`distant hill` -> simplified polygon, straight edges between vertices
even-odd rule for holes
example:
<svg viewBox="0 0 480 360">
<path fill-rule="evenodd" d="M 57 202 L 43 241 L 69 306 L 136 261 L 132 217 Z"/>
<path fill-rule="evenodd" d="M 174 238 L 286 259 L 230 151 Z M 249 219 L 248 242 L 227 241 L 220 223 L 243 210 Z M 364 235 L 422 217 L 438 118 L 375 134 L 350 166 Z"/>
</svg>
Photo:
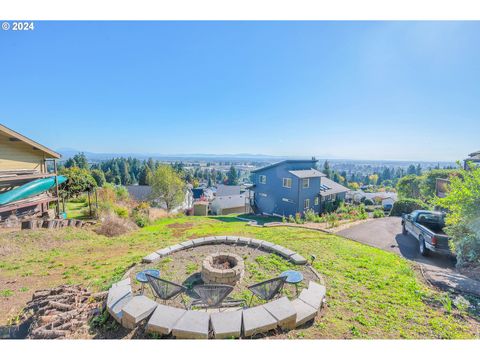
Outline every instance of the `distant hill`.
<svg viewBox="0 0 480 360">
<path fill-rule="evenodd" d="M 174 161 L 196 160 L 198 161 L 202 160 L 209 161 L 226 161 L 230 160 L 243 161 L 241 160 L 250 161 L 281 161 L 290 157 L 286 157 L 258 154 L 250 154 L 246 153 L 238 154 L 153 154 L 131 153 L 96 153 L 67 148 L 55 150 L 62 155 L 62 160 L 65 160 L 79 153 L 83 152 L 89 161 L 93 162 L 106 160 L 121 157 L 130 157 L 142 160 L 152 158 L 155 160 Z"/>
<path fill-rule="evenodd" d="M 272 163 L 288 159 L 299 158 L 309 159 L 310 157 L 306 156 L 302 157 L 294 156 L 289 157 L 285 156 L 278 156 L 262 154 L 251 154 L 247 153 L 233 154 L 153 154 L 131 153 L 97 153 L 66 148 L 56 150 L 62 155 L 62 160 L 65 160 L 82 151 L 90 162 L 98 162 L 114 158 L 123 157 L 130 157 L 145 160 L 152 157 L 154 160 L 169 161 L 209 161 L 213 162 L 236 161 L 259 162 Z M 347 163 L 359 165 L 368 165 L 402 167 L 406 167 L 411 164 L 421 164 L 423 168 L 439 166 L 441 167 L 448 166 L 455 166 L 454 162 L 437 161 L 393 160 L 369 160 L 337 159 L 333 157 L 328 157 L 328 161 L 332 164 L 345 164 Z M 321 167 L 327 156 L 317 156 Z"/>
</svg>

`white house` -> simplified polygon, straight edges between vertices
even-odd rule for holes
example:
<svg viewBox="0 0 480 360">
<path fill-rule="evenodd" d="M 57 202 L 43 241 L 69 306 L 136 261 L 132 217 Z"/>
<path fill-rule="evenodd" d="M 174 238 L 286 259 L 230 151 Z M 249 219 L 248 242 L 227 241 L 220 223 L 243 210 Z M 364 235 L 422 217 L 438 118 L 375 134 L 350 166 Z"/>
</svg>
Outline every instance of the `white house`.
<svg viewBox="0 0 480 360">
<path fill-rule="evenodd" d="M 224 215 L 236 213 L 245 213 L 249 211 L 248 206 L 248 202 L 249 204 L 247 193 L 242 194 L 222 196 L 218 196 L 210 203 L 210 208 L 213 214 L 220 215 Z"/>
</svg>

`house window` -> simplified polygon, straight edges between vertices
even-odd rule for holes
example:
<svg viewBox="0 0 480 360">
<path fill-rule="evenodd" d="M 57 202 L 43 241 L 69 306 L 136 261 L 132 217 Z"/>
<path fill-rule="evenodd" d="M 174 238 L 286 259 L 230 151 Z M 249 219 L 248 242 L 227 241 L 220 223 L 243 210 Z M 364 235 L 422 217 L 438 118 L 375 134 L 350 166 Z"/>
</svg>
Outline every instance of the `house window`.
<svg viewBox="0 0 480 360">
<path fill-rule="evenodd" d="M 259 182 L 262 184 L 266 184 L 266 176 L 264 175 L 260 175 L 259 178 Z"/>
<path fill-rule="evenodd" d="M 319 196 L 316 196 L 314 200 L 314 205 L 317 205 L 315 206 L 319 205 Z"/>
<path fill-rule="evenodd" d="M 283 187 L 287 188 L 291 188 L 292 184 L 292 179 L 290 178 L 283 178 Z"/>
<path fill-rule="evenodd" d="M 302 182 L 302 187 L 305 188 L 309 188 L 309 179 L 307 178 L 308 179 L 303 179 Z"/>
<path fill-rule="evenodd" d="M 265 193 L 258 193 L 259 196 L 263 197 L 267 197 L 267 194 Z"/>
<path fill-rule="evenodd" d="M 293 201 L 289 199 L 285 198 L 282 198 L 282 201 L 289 203 L 293 203 Z"/>
<path fill-rule="evenodd" d="M 305 199 L 304 202 L 304 208 L 306 209 L 310 208 L 310 199 Z"/>
</svg>

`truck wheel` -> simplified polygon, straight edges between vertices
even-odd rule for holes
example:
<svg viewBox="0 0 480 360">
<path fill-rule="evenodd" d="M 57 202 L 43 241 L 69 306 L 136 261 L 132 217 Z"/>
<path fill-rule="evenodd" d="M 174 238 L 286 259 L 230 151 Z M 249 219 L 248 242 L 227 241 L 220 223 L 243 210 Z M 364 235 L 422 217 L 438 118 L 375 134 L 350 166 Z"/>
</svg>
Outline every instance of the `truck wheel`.
<svg viewBox="0 0 480 360">
<path fill-rule="evenodd" d="M 430 251 L 426 248 L 424 239 L 422 238 L 424 237 L 420 237 L 419 240 L 419 250 L 421 255 L 424 256 L 428 256 L 429 252 Z"/>
</svg>

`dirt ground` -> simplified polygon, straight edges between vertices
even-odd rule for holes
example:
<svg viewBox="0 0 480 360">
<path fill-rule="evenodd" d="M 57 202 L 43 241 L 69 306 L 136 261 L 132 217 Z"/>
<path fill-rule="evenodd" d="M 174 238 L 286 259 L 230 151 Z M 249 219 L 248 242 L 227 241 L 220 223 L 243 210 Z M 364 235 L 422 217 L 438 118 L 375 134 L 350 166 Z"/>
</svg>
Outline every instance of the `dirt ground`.
<svg viewBox="0 0 480 360">
<path fill-rule="evenodd" d="M 177 252 L 155 264 L 142 264 L 135 267 L 131 270 L 130 275 L 134 291 L 140 291 L 142 285 L 135 279 L 135 275 L 140 271 L 146 269 L 160 269 L 160 277 L 167 280 L 182 284 L 190 289 L 200 279 L 201 265 L 203 261 L 208 255 L 223 252 L 233 253 L 242 257 L 245 265 L 245 271 L 244 275 L 234 288 L 231 297 L 237 299 L 243 299 L 250 301 L 251 295 L 248 286 L 267 279 L 279 276 L 282 271 L 290 269 L 301 271 L 305 279 L 298 286 L 299 290 L 307 286 L 309 281 L 318 281 L 315 275 L 307 266 L 295 266 L 279 256 L 254 248 L 243 246 L 219 245 L 206 245 Z M 285 295 L 292 297 L 296 295 L 296 287 L 287 283 L 284 289 Z M 173 306 L 185 307 L 180 298 L 168 303 Z M 195 296 L 194 292 L 187 292 L 187 299 L 184 301 L 192 301 L 188 297 Z M 149 287 L 147 284 L 145 294 L 151 297 L 152 295 Z M 253 299 L 252 305 L 256 303 L 256 299 Z"/>
</svg>

